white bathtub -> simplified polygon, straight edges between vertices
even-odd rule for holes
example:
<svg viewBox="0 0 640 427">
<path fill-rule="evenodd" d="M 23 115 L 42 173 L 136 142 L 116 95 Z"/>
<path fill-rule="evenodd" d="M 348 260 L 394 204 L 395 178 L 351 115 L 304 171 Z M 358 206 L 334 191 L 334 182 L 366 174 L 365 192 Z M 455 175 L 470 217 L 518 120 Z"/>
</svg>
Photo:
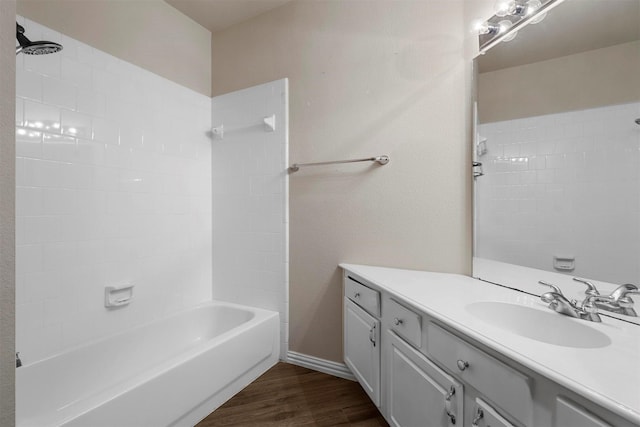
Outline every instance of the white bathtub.
<svg viewBox="0 0 640 427">
<path fill-rule="evenodd" d="M 275 312 L 220 302 L 212 302 L 71 350 L 16 370 L 16 417 L 18 427 L 35 426 L 130 427 L 192 426 L 276 363 L 279 357 L 279 314 Z"/>
</svg>

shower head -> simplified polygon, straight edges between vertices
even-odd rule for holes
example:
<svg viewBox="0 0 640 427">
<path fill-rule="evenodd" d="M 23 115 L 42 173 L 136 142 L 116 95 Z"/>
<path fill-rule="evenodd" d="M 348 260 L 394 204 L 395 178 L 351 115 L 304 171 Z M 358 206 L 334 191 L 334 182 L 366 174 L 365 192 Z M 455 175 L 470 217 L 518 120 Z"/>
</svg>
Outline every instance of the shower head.
<svg viewBox="0 0 640 427">
<path fill-rule="evenodd" d="M 48 41 L 41 41 L 31 42 L 24 34 L 25 30 L 20 24 L 16 23 L 16 37 L 20 45 L 16 49 L 16 56 L 20 53 L 31 55 L 40 55 L 54 53 L 58 52 L 63 49 L 62 45 Z"/>
</svg>

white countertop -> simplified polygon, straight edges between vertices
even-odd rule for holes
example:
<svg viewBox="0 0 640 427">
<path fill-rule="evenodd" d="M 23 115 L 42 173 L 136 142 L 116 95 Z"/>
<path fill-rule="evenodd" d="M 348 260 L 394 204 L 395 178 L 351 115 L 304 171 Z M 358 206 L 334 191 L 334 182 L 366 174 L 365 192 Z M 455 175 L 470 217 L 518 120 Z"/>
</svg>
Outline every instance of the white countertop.
<svg viewBox="0 0 640 427">
<path fill-rule="evenodd" d="M 546 304 L 535 297 L 496 285 L 490 284 L 467 276 L 340 263 L 341 267 L 357 275 L 390 294 L 415 306 L 434 318 L 449 324 L 468 336 L 497 351 L 580 395 L 634 423 L 640 425 L 640 326 L 603 316 L 601 324 L 562 316 L 567 322 L 587 322 L 589 326 L 606 334 L 612 340 L 609 346 L 598 348 L 575 348 L 549 344 L 524 337 L 482 321 L 465 309 L 468 304 L 481 301 L 493 301 L 517 304 L 540 310 L 549 310 Z"/>
</svg>

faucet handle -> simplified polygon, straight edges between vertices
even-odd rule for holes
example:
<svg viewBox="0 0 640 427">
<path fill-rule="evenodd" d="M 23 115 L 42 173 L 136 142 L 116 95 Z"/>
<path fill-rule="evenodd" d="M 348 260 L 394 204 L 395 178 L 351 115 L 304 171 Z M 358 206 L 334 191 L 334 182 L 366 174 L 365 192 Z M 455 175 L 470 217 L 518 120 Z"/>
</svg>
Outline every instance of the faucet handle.
<svg viewBox="0 0 640 427">
<path fill-rule="evenodd" d="M 633 308 L 634 304 L 634 302 L 630 297 L 626 296 L 618 299 L 618 306 L 622 308 Z"/>
<path fill-rule="evenodd" d="M 585 313 L 585 317 L 580 317 L 594 322 L 601 322 L 601 318 L 598 312 L 598 308 L 595 302 L 598 301 L 607 302 L 611 299 L 608 297 L 604 297 L 597 295 L 588 295 L 584 302 L 582 304 L 581 310 Z"/>
<path fill-rule="evenodd" d="M 586 312 L 592 314 L 594 314 L 598 313 L 598 309 L 594 302 L 592 301 L 588 301 L 583 304 L 582 309 Z"/>
<path fill-rule="evenodd" d="M 540 296 L 541 301 L 545 303 L 550 304 L 556 302 L 557 298 L 560 294 L 555 292 L 546 292 Z"/>
<path fill-rule="evenodd" d="M 595 296 L 601 295 L 597 289 L 594 284 L 584 279 L 576 277 L 574 277 L 573 280 L 584 284 L 587 286 L 587 290 L 585 292 L 586 295 L 590 295 Z"/>
<path fill-rule="evenodd" d="M 582 309 L 590 313 L 597 313 L 597 308 L 596 303 L 609 303 L 609 304 L 613 303 L 613 299 L 609 296 L 595 295 L 588 295 L 582 303 Z"/>
<path fill-rule="evenodd" d="M 537 282 L 542 285 L 547 286 L 552 288 L 553 292 L 563 295 L 563 294 L 560 288 L 557 286 L 553 284 L 541 280 Z"/>
<path fill-rule="evenodd" d="M 626 295 L 631 294 L 639 294 L 640 291 L 636 285 L 630 284 L 623 284 L 614 290 L 609 296 L 616 302 L 620 301 L 620 299 L 626 298 L 631 299 Z"/>
</svg>

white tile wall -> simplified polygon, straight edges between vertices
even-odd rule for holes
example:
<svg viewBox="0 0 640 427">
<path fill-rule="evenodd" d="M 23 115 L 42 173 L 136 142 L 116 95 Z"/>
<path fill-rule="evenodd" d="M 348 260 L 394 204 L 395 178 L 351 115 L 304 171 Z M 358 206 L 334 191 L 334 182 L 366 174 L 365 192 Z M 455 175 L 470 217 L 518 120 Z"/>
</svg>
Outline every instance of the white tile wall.
<svg viewBox="0 0 640 427">
<path fill-rule="evenodd" d="M 569 274 L 618 283 L 637 282 L 640 277 L 640 164 L 640 127 L 633 121 L 640 117 L 640 102 L 572 112 L 485 124 L 479 126 L 479 134 L 487 140 L 487 153 L 478 159 L 483 165 L 485 176 L 476 179 L 476 256 L 535 268 L 551 270 L 554 255 L 576 257 L 575 270 Z"/>
<path fill-rule="evenodd" d="M 281 320 L 281 354 L 284 358 L 288 349 L 288 196 L 288 147 L 287 80 L 284 79 L 213 98 L 212 104 L 213 126 L 224 125 L 224 138 L 213 140 L 213 256 L 214 298 L 279 311 Z M 262 122 L 263 118 L 276 114 L 276 132 L 265 132 Z"/>
<path fill-rule="evenodd" d="M 211 126 L 211 99 L 30 21 L 19 18 L 31 39 L 49 39 L 63 42 L 64 50 L 58 54 L 42 56 L 17 55 L 16 143 L 17 147 L 17 348 L 26 364 L 91 339 L 119 331 L 201 302 L 211 299 L 212 268 L 211 213 L 211 139 L 206 135 Z M 135 283 L 135 300 L 128 307 L 110 311 L 103 307 L 103 287 L 127 281 Z"/>
</svg>

